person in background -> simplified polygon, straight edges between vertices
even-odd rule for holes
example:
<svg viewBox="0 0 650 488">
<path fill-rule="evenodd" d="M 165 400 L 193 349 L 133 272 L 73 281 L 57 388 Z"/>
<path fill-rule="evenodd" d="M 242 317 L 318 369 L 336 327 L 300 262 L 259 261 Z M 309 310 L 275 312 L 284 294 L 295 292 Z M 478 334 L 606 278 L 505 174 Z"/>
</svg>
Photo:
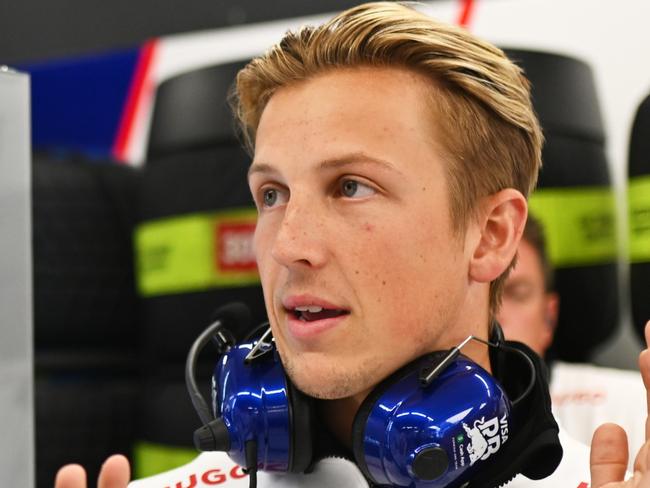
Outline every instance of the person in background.
<svg viewBox="0 0 650 488">
<path fill-rule="evenodd" d="M 572 437 L 588 445 L 596 428 L 606 422 L 613 422 L 622 426 L 627 432 L 630 452 L 637 452 L 645 440 L 643 425 L 646 415 L 645 405 L 646 393 L 640 372 L 600 367 L 590 364 L 568 363 L 547 359 L 550 369 L 550 389 L 555 417 Z M 553 270 L 547 254 L 545 238 L 542 225 L 533 215 L 529 214 L 519 247 L 516 264 L 505 282 L 501 305 L 497 317 L 507 339 L 525 343 L 544 358 L 552 344 L 557 323 L 560 300 L 554 289 Z"/>
<path fill-rule="evenodd" d="M 236 113 L 253 156 L 248 182 L 258 210 L 254 246 L 270 325 L 283 368 L 297 389 L 314 400 L 318 433 L 310 468 L 302 473 L 257 473 L 259 487 L 373 486 L 352 450 L 353 423 L 381 384 L 404 366 L 431 352 L 454 348 L 470 336 L 500 341 L 494 319 L 505 277 L 515 256 L 527 214 L 526 197 L 535 185 L 541 161 L 541 131 L 531 104 L 529 84 L 518 67 L 497 48 L 459 28 L 442 24 L 400 3 L 378 1 L 348 9 L 322 25 L 287 33 L 279 43 L 247 65 L 238 75 L 235 97 Z M 487 345 L 471 340 L 462 351 L 472 362 L 512 385 L 532 385 L 512 413 L 519 423 L 500 444 L 481 439 L 485 459 L 492 455 L 507 469 L 536 439 L 528 433 L 545 430 L 548 452 L 557 453 L 557 426 L 549 413 L 548 389 L 540 360 L 532 353 L 529 368 L 494 366 Z M 518 475 L 507 488 L 532 487 L 584 486 L 589 478 L 589 459 L 584 446 L 574 444 L 560 432 L 565 456 L 555 472 L 557 457 L 536 456 L 529 467 L 545 479 L 533 480 Z M 598 430 L 591 448 L 591 488 L 622 488 L 627 456 L 620 449 L 625 432 L 608 424 Z M 125 488 L 129 478 L 128 462 L 120 456 L 109 458 L 100 475 L 100 488 Z M 87 485 L 82 467 L 63 467 L 56 478 L 56 488 L 82 488 Z M 173 486 L 171 479 L 164 477 L 135 486 Z M 638 480 L 650 485 L 650 476 L 645 465 Z M 650 357 L 641 370 L 650 379 Z M 491 436 L 507 436 L 504 430 L 495 429 Z M 209 467 L 212 452 L 201 456 Z M 458 455 L 478 454 L 473 448 Z M 499 457 L 498 448 L 512 455 Z"/>
</svg>

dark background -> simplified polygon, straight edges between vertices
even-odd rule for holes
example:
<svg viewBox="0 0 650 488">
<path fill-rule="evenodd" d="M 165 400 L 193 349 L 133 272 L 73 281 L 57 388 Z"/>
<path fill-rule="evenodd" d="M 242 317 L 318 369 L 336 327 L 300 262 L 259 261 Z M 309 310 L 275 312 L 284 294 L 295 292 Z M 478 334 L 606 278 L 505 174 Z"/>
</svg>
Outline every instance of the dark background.
<svg viewBox="0 0 650 488">
<path fill-rule="evenodd" d="M 28 61 L 37 61 L 69 55 L 77 55 L 117 48 L 134 46 L 151 37 L 290 17 L 294 17 L 341 10 L 362 2 L 350 0 L 121 0 L 0 0 L 0 65 Z"/>
</svg>

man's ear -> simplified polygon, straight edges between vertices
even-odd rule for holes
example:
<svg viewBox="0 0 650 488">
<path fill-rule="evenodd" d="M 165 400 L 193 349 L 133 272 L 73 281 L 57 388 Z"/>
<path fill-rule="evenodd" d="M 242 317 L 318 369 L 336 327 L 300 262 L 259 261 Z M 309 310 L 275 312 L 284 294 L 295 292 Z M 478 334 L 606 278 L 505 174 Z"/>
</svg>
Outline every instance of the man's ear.
<svg viewBox="0 0 650 488">
<path fill-rule="evenodd" d="M 511 263 L 516 253 L 523 231 L 527 215 L 527 203 L 525 197 L 517 190 L 509 188 L 486 197 L 481 201 L 479 211 L 479 238 L 475 245 L 470 261 L 469 274 L 472 279 L 479 282 L 491 282 L 503 273 Z"/>
<path fill-rule="evenodd" d="M 545 299 L 545 319 L 547 324 L 552 332 L 554 333 L 557 325 L 559 312 L 559 306 L 560 298 L 558 293 L 554 292 L 547 292 Z"/>
<path fill-rule="evenodd" d="M 544 351 L 541 355 L 545 355 L 553 341 L 558 319 L 559 305 L 559 295 L 554 292 L 548 292 L 545 296 L 545 300 L 544 319 L 547 326 L 545 329 L 540 330 L 539 339 L 541 350 Z"/>
</svg>

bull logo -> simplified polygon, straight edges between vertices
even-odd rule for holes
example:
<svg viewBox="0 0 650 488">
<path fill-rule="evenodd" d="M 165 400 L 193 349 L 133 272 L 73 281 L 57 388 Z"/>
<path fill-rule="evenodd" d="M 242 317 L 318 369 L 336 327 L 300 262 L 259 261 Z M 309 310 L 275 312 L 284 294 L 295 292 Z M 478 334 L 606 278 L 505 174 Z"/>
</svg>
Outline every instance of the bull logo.
<svg viewBox="0 0 650 488">
<path fill-rule="evenodd" d="M 501 419 L 494 417 L 486 422 L 484 417 L 475 421 L 472 427 L 463 422 L 462 425 L 469 439 L 466 449 L 469 454 L 470 460 L 470 465 L 472 465 L 478 460 L 485 460 L 498 451 L 502 443 L 507 440 L 508 429 L 506 415 Z"/>
</svg>

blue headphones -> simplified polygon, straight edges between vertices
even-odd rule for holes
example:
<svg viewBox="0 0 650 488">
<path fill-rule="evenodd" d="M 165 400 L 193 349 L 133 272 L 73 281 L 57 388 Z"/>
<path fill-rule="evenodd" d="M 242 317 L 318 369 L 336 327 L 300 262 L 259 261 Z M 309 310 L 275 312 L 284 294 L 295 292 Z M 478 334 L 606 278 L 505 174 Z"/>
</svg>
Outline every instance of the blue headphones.
<svg viewBox="0 0 650 488">
<path fill-rule="evenodd" d="M 424 355 L 394 373 L 375 388 L 362 404 L 353 422 L 352 443 L 355 461 L 366 477 L 376 484 L 403 487 L 427 487 L 436 488 L 461 486 L 490 463 L 508 439 L 512 430 L 511 412 L 514 404 L 529 393 L 535 381 L 535 368 L 530 359 L 531 380 L 517 400 L 511 401 L 500 384 L 484 369 L 459 352 L 471 338 L 497 348 L 504 346 L 470 337 L 457 347 Z M 278 472 L 304 472 L 312 462 L 312 432 L 313 400 L 295 388 L 285 373 L 269 329 L 257 340 L 235 345 L 234 337 L 223 325 L 246 323 L 247 310 L 242 304 L 231 304 L 219 309 L 215 322 L 198 337 L 188 355 L 186 367 L 186 381 L 192 401 L 204 425 L 195 432 L 195 446 L 202 451 L 226 451 L 235 462 L 245 467 L 251 478 L 251 487 L 256 485 L 256 469 Z M 215 368 L 212 383 L 212 410 L 208 408 L 196 385 L 194 370 L 198 353 L 211 339 L 218 345 L 221 355 Z"/>
</svg>

